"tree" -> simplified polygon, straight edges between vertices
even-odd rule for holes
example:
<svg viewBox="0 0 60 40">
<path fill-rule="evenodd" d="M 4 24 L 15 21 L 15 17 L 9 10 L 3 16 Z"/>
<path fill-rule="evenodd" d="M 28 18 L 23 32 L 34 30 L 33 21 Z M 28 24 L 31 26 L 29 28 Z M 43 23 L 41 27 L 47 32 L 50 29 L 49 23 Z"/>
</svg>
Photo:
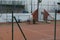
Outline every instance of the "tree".
<svg viewBox="0 0 60 40">
<path fill-rule="evenodd" d="M 38 3 L 41 3 L 42 1 L 43 0 L 38 0 Z"/>
</svg>

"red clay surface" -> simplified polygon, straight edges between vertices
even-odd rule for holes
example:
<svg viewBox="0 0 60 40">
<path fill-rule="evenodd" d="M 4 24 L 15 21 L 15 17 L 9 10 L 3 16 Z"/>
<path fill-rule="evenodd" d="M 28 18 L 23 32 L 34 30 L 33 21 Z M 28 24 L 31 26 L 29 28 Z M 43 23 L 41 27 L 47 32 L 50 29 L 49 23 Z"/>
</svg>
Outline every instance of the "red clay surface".
<svg viewBox="0 0 60 40">
<path fill-rule="evenodd" d="M 54 23 L 47 24 L 45 23 L 32 24 L 22 23 L 20 23 L 20 25 L 27 39 L 28 40 L 54 40 Z M 0 24 L 0 40 L 12 40 L 12 31 L 11 28 L 12 30 L 11 23 L 8 23 L 6 24 Z M 16 24 L 15 22 L 14 25 L 14 40 L 24 40 L 24 39 L 17 25 Z M 57 30 L 56 35 L 56 39 L 59 40 L 60 40 L 60 23 L 57 23 L 57 25 L 56 32 Z"/>
</svg>

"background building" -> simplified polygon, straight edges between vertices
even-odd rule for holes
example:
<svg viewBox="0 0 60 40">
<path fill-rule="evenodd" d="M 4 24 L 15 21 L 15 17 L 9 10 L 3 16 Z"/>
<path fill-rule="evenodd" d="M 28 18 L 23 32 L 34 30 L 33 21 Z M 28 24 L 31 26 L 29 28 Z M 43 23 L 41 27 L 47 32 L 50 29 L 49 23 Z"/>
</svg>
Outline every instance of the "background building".
<svg viewBox="0 0 60 40">
<path fill-rule="evenodd" d="M 36 0 L 0 0 L 0 22 L 11 22 L 11 14 L 8 13 L 11 13 L 12 9 L 14 13 L 14 15 L 15 15 L 17 19 L 21 19 L 23 21 L 27 21 L 25 20 L 29 19 L 30 15 L 37 9 L 37 5 L 38 1 Z M 38 21 L 43 21 L 43 15 L 41 13 L 45 8 L 48 12 L 50 14 L 54 17 L 55 15 L 55 10 L 60 10 L 59 6 L 60 8 L 60 5 L 56 4 L 59 2 L 60 2 L 60 0 L 42 0 L 41 4 L 40 2 L 39 5 L 38 17 Z M 56 14 L 59 15 L 57 16 L 57 20 L 60 20 L 59 16 L 60 17 L 60 14 Z M 51 20 L 52 20 L 50 17 L 48 18 Z M 12 6 L 13 6 L 13 7 L 12 8 Z M 4 14 L 5 13 L 7 14 Z M 19 14 L 16 14 L 17 13 Z"/>
</svg>

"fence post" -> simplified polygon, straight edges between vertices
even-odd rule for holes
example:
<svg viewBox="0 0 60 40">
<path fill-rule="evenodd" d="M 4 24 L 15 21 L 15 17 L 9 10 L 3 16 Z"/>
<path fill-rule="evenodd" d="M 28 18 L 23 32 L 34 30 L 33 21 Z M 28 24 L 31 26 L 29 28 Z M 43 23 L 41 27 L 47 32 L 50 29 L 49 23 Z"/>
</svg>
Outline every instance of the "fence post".
<svg viewBox="0 0 60 40">
<path fill-rule="evenodd" d="M 55 10 L 55 20 L 54 24 L 55 22 L 54 27 L 54 40 L 56 40 L 56 20 L 57 14 L 57 10 Z"/>
<path fill-rule="evenodd" d="M 13 23 L 13 10 L 12 12 L 12 40 L 14 40 L 14 36 L 13 38 L 14 34 L 13 36 L 14 32 Z"/>
</svg>

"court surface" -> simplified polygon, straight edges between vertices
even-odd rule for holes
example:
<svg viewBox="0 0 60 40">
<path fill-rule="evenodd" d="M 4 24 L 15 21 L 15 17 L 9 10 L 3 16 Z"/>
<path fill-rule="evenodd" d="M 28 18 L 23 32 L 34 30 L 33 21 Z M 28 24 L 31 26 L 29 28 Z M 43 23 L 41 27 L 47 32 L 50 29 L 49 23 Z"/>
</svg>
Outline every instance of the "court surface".
<svg viewBox="0 0 60 40">
<path fill-rule="evenodd" d="M 40 22 L 36 24 L 30 24 L 24 23 L 20 23 L 20 25 L 27 39 L 28 40 L 54 40 L 54 23 L 53 22 L 49 24 L 44 23 L 40 23 Z M 11 25 L 13 24 L 10 23 L 0 23 L 0 40 L 12 40 L 12 29 L 11 31 L 12 27 Z M 14 40 L 24 40 L 24 39 L 16 23 L 14 23 Z M 60 40 L 60 21 L 57 22 L 56 32 L 57 30 L 56 35 L 56 39 L 59 40 Z"/>
</svg>

